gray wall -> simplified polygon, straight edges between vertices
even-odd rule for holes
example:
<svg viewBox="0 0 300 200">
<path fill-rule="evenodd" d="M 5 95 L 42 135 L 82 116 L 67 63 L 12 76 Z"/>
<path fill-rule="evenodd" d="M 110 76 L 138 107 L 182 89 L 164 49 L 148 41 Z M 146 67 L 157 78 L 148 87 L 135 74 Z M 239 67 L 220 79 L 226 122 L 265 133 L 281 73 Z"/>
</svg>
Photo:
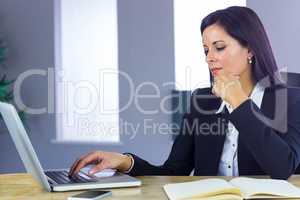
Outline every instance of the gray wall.
<svg viewBox="0 0 300 200">
<path fill-rule="evenodd" d="M 279 68 L 287 68 L 287 71 L 300 73 L 299 62 L 298 63 L 300 40 L 299 36 L 300 30 L 300 22 L 299 24 L 300 14 L 299 10 L 300 6 L 300 0 L 288 0 L 284 1 L 280 0 L 247 0 L 247 6 L 255 10 L 261 19 L 264 25 L 269 37 Z"/>
<path fill-rule="evenodd" d="M 152 81 L 161 86 L 163 82 L 174 81 L 172 9 L 172 0 L 121 0 L 118 5 L 119 19 L 119 59 L 120 69 L 130 74 L 136 84 L 146 81 Z M 0 69 L 7 72 L 10 77 L 14 78 L 19 74 L 29 69 L 46 69 L 54 66 L 54 29 L 53 0 L 28 0 L 24 1 L 16 0 L 0 0 L 0 30 L 5 37 L 10 50 L 7 69 Z M 172 142 L 170 135 L 161 135 L 141 132 L 134 140 L 129 140 L 127 136 L 121 135 L 123 145 L 85 144 L 59 144 L 51 142 L 55 137 L 55 125 L 54 116 L 50 114 L 28 116 L 28 125 L 30 129 L 30 137 L 44 167 L 49 168 L 68 167 L 76 157 L 86 152 L 97 149 L 123 152 L 124 151 L 134 152 L 155 164 L 161 163 L 168 155 Z M 257 11 L 267 29 L 279 66 L 288 66 L 288 71 L 299 72 L 297 59 L 297 47 L 300 43 L 298 36 L 300 24 L 296 22 L 300 17 L 300 13 L 296 11 L 300 8 L 300 2 L 296 0 L 248 0 L 247 5 Z M 23 97 L 26 104 L 38 107 L 47 105 L 47 79 L 42 77 L 34 77 L 24 83 L 23 90 Z M 24 170 L 17 153 L 8 134 L 2 133 L 0 137 L 0 172 L 18 172 Z M 160 113 L 154 116 L 146 116 L 138 112 L 136 107 L 132 106 L 121 114 L 121 118 L 136 124 L 143 123 L 144 118 L 153 118 L 155 122 L 170 122 L 170 116 Z M 120 79 L 120 91 L 121 107 L 128 98 L 128 86 L 125 81 Z M 148 108 L 154 108 L 159 105 L 160 99 L 143 101 L 144 106 Z M 170 90 L 162 87 L 161 92 L 163 96 L 169 94 Z M 150 89 L 142 92 L 154 92 Z"/>
<path fill-rule="evenodd" d="M 150 80 L 160 86 L 165 82 L 174 81 L 172 21 L 172 0 L 127 0 L 119 2 L 118 8 L 119 30 L 119 59 L 120 69 L 130 74 L 135 84 Z M 10 50 L 7 69 L 2 69 L 12 78 L 29 69 L 46 69 L 54 66 L 54 27 L 53 0 L 28 0 L 24 1 L 16 0 L 0 0 L 0 30 L 5 37 Z M 131 141 L 128 136 L 121 135 L 123 145 L 94 144 L 59 144 L 51 142 L 55 137 L 55 123 L 54 116 L 50 114 L 28 116 L 28 125 L 30 129 L 30 137 L 42 164 L 46 168 L 55 168 L 68 167 L 77 156 L 92 150 L 103 150 L 135 153 L 156 164 L 163 162 L 169 153 L 172 142 L 171 135 L 160 135 L 149 132 L 145 134 L 141 132 Z M 47 106 L 47 79 L 43 77 L 33 77 L 24 83 L 22 90 L 25 104 L 36 107 Z M 0 137 L 0 172 L 16 172 L 25 170 L 8 134 L 2 133 Z M 150 116 L 146 116 L 141 113 L 133 106 L 121 113 L 121 117 L 128 122 L 143 125 L 143 118 L 153 118 L 155 122 L 170 122 L 170 116 L 160 113 Z M 125 80 L 120 79 L 120 105 L 124 105 L 129 97 L 129 89 Z M 159 105 L 160 99 L 143 101 L 144 108 L 155 108 Z M 170 88 L 161 88 L 162 97 L 170 93 Z M 151 94 L 154 90 L 145 88 L 142 92 Z"/>
</svg>

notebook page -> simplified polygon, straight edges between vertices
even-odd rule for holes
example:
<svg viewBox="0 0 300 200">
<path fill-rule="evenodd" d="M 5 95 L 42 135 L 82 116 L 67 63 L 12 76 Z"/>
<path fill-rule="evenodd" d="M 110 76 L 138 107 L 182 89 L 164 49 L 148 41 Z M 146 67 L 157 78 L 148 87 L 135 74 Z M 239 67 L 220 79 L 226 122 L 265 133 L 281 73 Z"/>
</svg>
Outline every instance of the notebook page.
<svg viewBox="0 0 300 200">
<path fill-rule="evenodd" d="M 231 180 L 230 183 L 234 186 L 240 188 L 242 193 L 243 193 L 244 198 L 248 198 L 254 195 L 266 195 L 266 194 L 279 196 L 290 197 L 295 198 L 300 197 L 300 190 L 299 188 L 284 180 L 266 179 L 247 178 L 245 177 L 239 177 Z"/>
<path fill-rule="evenodd" d="M 231 185 L 226 181 L 221 179 L 217 179 L 211 178 L 213 179 L 207 179 L 196 181 L 180 183 L 167 184 L 163 187 L 169 198 L 171 200 L 181 199 L 196 196 L 200 197 L 200 196 L 204 195 L 204 196 L 210 193 L 213 194 L 218 194 L 215 192 L 219 191 L 223 192 L 222 191 L 226 190 L 233 191 L 233 193 L 240 193 L 239 189 L 236 188 Z"/>
<path fill-rule="evenodd" d="M 220 194 L 222 195 L 217 195 L 206 197 L 201 198 L 197 197 L 193 198 L 183 199 L 181 200 L 201 200 L 199 199 L 204 200 L 243 200 L 243 197 L 239 196 L 240 195 L 228 194 Z"/>
</svg>

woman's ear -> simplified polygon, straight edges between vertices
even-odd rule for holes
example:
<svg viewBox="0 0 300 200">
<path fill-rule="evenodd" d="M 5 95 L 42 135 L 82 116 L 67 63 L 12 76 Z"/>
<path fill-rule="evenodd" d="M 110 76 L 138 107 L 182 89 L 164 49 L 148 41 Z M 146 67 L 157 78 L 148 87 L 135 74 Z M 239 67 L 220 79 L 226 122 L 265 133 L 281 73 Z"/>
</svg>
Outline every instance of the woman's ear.
<svg viewBox="0 0 300 200">
<path fill-rule="evenodd" d="M 253 62 L 253 55 L 252 51 L 248 48 L 248 52 L 247 57 L 248 63 L 251 65 Z"/>
<path fill-rule="evenodd" d="M 248 57 L 252 58 L 253 56 L 252 50 L 249 48 L 248 49 Z"/>
</svg>

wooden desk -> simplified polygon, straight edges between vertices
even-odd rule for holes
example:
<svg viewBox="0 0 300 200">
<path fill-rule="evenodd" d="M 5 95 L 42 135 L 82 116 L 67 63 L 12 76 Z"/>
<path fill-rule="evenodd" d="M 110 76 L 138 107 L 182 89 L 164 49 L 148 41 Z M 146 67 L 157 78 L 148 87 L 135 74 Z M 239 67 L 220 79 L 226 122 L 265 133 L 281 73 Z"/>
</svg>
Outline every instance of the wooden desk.
<svg viewBox="0 0 300 200">
<path fill-rule="evenodd" d="M 28 174 L 2 174 L 0 177 L 0 199 L 3 200 L 66 200 L 70 196 L 81 192 L 82 191 L 70 192 L 61 192 L 51 193 L 44 191 L 42 187 Z M 188 181 L 197 180 L 211 177 L 174 176 L 173 177 L 167 176 L 143 176 L 139 177 L 142 181 L 142 186 L 140 187 L 129 188 L 115 189 L 111 189 L 113 194 L 111 197 L 105 198 L 106 200 L 127 199 L 160 200 L 166 200 L 167 198 L 162 188 L 163 184 L 174 182 L 181 182 Z M 288 180 L 292 183 L 299 187 L 300 187 L 300 175 L 294 175 Z"/>
</svg>

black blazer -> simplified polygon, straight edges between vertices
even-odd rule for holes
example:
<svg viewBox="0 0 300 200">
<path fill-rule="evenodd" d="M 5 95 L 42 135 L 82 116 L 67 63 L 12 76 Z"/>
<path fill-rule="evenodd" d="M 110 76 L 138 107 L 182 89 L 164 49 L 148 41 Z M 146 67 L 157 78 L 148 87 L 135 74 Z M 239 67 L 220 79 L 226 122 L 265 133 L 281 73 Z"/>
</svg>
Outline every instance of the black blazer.
<svg viewBox="0 0 300 200">
<path fill-rule="evenodd" d="M 282 85 L 266 88 L 260 109 L 249 99 L 244 102 L 230 114 L 229 114 L 225 106 L 221 113 L 215 114 L 221 103 L 221 99 L 214 96 L 211 92 L 211 88 L 199 89 L 194 92 L 191 99 L 191 104 L 190 111 L 184 115 L 180 133 L 175 140 L 170 154 L 168 158 L 162 166 L 155 166 L 133 154 L 135 164 L 129 174 L 134 176 L 139 175 L 189 175 L 194 168 L 194 175 L 200 176 L 211 175 L 216 177 L 223 148 L 228 120 L 232 123 L 239 132 L 238 143 L 238 163 L 239 175 L 269 175 L 273 178 L 286 179 L 294 173 L 299 164 L 300 156 L 300 90 L 297 88 L 289 88 Z"/>
</svg>

